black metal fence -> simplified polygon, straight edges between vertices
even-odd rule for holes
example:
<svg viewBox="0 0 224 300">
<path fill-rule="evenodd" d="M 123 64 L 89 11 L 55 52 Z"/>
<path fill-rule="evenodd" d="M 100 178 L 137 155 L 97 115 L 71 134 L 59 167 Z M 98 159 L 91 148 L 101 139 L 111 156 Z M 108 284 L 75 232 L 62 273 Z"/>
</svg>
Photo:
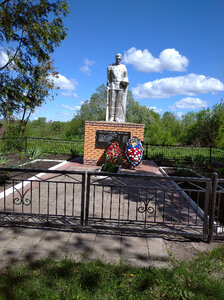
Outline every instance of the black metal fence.
<svg viewBox="0 0 224 300">
<path fill-rule="evenodd" d="M 85 176 L 85 172 L 70 171 L 22 169 L 0 168 L 0 221 L 4 223 L 10 222 L 15 223 L 38 224 L 52 225 L 56 226 L 63 225 L 68 226 L 83 225 L 84 220 Z"/>
<path fill-rule="evenodd" d="M 45 170 L 0 168 L 0 223 L 36 224 L 74 227 L 79 226 L 112 230 L 138 231 L 140 233 L 151 232 L 167 234 L 175 234 L 205 238 L 210 242 L 215 238 L 224 238 L 224 179 L 218 179 L 215 173 L 212 179 L 202 178 L 168 177 L 128 173 L 115 174 L 94 172 L 55 170 Z"/>
<path fill-rule="evenodd" d="M 193 164 L 202 164 L 205 162 L 224 162 L 224 149 L 220 148 L 208 147 L 203 147 L 172 145 L 152 145 L 144 142 L 144 159 L 161 160 L 185 161 L 189 161 Z M 4 138 L 0 138 L 0 153 L 12 152 L 26 152 L 30 149 L 40 149 L 44 153 L 70 154 L 83 155 L 84 151 L 84 140 L 72 140 L 54 139 L 46 138 L 24 137 L 6 137 Z"/>
<path fill-rule="evenodd" d="M 173 145 L 151 145 L 145 142 L 144 147 L 144 155 L 145 159 L 160 160 L 170 160 L 179 161 L 177 160 L 189 161 L 194 164 L 202 164 L 206 162 L 217 162 L 219 161 L 224 162 L 224 149 L 220 148 L 215 148 L 211 146 L 209 147 L 204 147 Z"/>
<path fill-rule="evenodd" d="M 90 225 L 94 227 L 119 228 L 123 230 L 134 230 L 156 232 L 161 232 L 165 234 L 175 233 L 179 234 L 205 237 L 208 230 L 207 218 L 209 201 L 210 183 L 210 179 L 192 178 L 177 178 L 185 183 L 185 187 L 178 186 L 175 182 L 176 177 L 151 176 L 127 174 L 101 176 L 97 176 L 95 172 L 88 172 L 87 177 L 86 220 L 85 218 L 86 225 Z M 193 192 L 196 202 L 191 199 Z M 204 213 L 200 213 L 203 209 Z"/>
</svg>

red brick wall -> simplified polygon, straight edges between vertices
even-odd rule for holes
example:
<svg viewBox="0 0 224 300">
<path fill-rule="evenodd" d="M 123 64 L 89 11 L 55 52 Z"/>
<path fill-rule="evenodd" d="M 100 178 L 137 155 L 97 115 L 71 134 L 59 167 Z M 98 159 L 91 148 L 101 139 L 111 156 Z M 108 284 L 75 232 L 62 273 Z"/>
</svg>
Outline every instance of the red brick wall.
<svg viewBox="0 0 224 300">
<path fill-rule="evenodd" d="M 85 124 L 85 131 L 84 154 L 84 164 L 99 165 L 103 163 L 104 159 L 104 155 L 105 149 L 100 148 L 96 148 L 96 132 L 97 130 L 116 131 L 124 131 L 129 132 L 131 133 L 131 137 L 135 136 L 138 137 L 142 142 L 144 138 L 144 124 L 126 123 L 111 122 L 103 121 L 86 121 Z"/>
</svg>

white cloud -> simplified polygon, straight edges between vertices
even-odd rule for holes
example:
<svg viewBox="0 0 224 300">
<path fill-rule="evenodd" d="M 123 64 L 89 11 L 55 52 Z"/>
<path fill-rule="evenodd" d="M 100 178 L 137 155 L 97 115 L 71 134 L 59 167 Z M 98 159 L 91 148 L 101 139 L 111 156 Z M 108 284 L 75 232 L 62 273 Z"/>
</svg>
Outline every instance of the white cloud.
<svg viewBox="0 0 224 300">
<path fill-rule="evenodd" d="M 76 89 L 77 81 L 74 79 L 70 79 L 70 80 L 65 77 L 64 75 L 60 74 L 58 74 L 56 78 L 55 76 L 53 79 L 55 86 L 63 90 L 72 91 Z"/>
<path fill-rule="evenodd" d="M 208 106 L 207 101 L 203 100 L 200 99 L 200 98 L 186 97 L 188 98 L 184 98 L 178 101 L 172 106 L 170 108 L 174 110 L 179 109 L 197 109 L 204 108 Z"/>
<path fill-rule="evenodd" d="M 67 96 L 76 98 L 79 96 L 77 94 L 72 91 L 64 91 L 66 92 L 62 92 L 61 95 L 63 96 Z"/>
<path fill-rule="evenodd" d="M 162 111 L 162 109 L 160 109 L 155 106 L 148 106 L 146 107 L 150 110 L 152 110 L 157 113 L 163 112 Z"/>
<path fill-rule="evenodd" d="M 175 71 L 186 71 L 186 67 L 188 66 L 188 59 L 184 56 L 183 56 L 176 50 L 174 48 L 170 49 L 166 49 L 161 52 L 158 58 L 153 57 L 153 55 L 146 49 L 142 51 L 143 50 L 137 50 L 134 46 L 127 51 L 125 51 L 124 58 L 124 62 L 127 64 L 132 64 L 138 71 L 147 72 L 160 72 L 164 70 Z"/>
<path fill-rule="evenodd" d="M 9 53 L 11 57 L 12 55 L 13 57 L 14 53 L 12 50 L 8 49 L 8 53 L 4 51 L 0 50 L 0 68 L 4 67 L 8 62 L 9 60 Z M 8 66 L 8 67 L 12 67 L 14 64 L 13 60 Z"/>
<path fill-rule="evenodd" d="M 65 76 L 61 74 L 57 74 L 57 76 L 53 77 L 54 76 L 49 76 L 49 79 L 54 81 L 55 88 L 58 88 L 64 91 L 60 94 L 63 96 L 68 96 L 77 98 L 79 96 L 74 92 L 76 89 L 76 87 L 78 83 L 75 79 L 69 79 L 65 77 Z"/>
<path fill-rule="evenodd" d="M 182 112 L 176 112 L 175 115 L 179 118 L 183 118 L 181 117 L 185 114 Z"/>
<path fill-rule="evenodd" d="M 7 53 L 3 51 L 0 51 L 0 67 L 1 67 L 5 66 L 9 59 Z"/>
<path fill-rule="evenodd" d="M 68 109 L 72 111 L 80 110 L 80 106 L 70 106 L 62 104 L 61 103 L 61 107 Z"/>
<path fill-rule="evenodd" d="M 161 78 L 163 79 L 156 80 L 142 84 L 136 85 L 138 86 L 132 89 L 133 94 L 136 99 L 154 98 L 166 98 L 177 95 L 186 95 L 193 96 L 200 93 L 204 93 L 224 91 L 224 84 L 219 80 L 215 78 L 207 77 L 203 75 L 199 75 L 192 73 L 184 76 Z"/>
<path fill-rule="evenodd" d="M 90 67 L 91 66 L 95 64 L 95 61 L 88 60 L 88 58 L 85 58 L 84 60 L 84 64 L 80 69 L 81 71 L 89 76 L 91 74 L 91 70 Z"/>
</svg>

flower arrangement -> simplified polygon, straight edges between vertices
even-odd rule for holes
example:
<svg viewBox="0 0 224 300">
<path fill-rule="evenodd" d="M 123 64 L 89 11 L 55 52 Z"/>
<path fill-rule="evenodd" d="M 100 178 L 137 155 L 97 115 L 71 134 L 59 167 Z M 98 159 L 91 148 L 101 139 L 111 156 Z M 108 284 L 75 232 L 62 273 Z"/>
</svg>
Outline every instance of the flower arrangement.
<svg viewBox="0 0 224 300">
<path fill-rule="evenodd" d="M 125 150 L 125 154 L 129 162 L 132 166 L 136 166 L 141 162 L 143 154 L 143 147 L 141 141 L 136 137 L 132 137 L 134 138 L 129 139 Z"/>
<path fill-rule="evenodd" d="M 115 172 L 117 167 L 122 158 L 122 156 L 120 148 L 118 143 L 117 142 L 113 142 L 108 148 L 106 151 L 105 156 L 105 163 L 103 169 L 105 171 L 111 172 Z"/>
</svg>

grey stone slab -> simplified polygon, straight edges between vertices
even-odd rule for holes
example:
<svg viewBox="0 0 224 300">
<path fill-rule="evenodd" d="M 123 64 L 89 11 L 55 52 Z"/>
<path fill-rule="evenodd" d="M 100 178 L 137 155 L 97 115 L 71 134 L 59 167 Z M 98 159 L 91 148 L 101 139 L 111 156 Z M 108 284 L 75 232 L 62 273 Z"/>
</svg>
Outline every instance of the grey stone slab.
<svg viewBox="0 0 224 300">
<path fill-rule="evenodd" d="M 112 256 L 116 256 L 120 257 L 121 251 L 121 236 L 119 235 L 111 235 L 101 234 L 97 234 L 96 239 L 94 245 L 93 251 L 93 255 L 96 257 L 103 256 L 108 256 L 108 257 Z"/>
<path fill-rule="evenodd" d="M 83 254 L 90 255 L 92 253 L 93 249 L 94 241 L 88 241 L 86 240 L 78 241 L 77 240 L 72 242 L 72 241 L 67 244 L 64 250 L 65 251 L 69 253 Z"/>
<path fill-rule="evenodd" d="M 18 237 L 12 238 L 11 237 L 10 241 L 7 246 L 9 248 L 15 249 L 19 248 L 28 249 L 26 248 L 31 248 L 35 247 L 42 238 L 42 236 L 29 236 L 19 235 Z"/>
<path fill-rule="evenodd" d="M 0 227 L 0 235 L 4 233 L 5 229 L 6 230 L 8 229 L 5 227 Z"/>
<path fill-rule="evenodd" d="M 128 264 L 133 266 L 142 268 L 146 268 L 150 266 L 150 261 L 149 259 L 144 261 L 142 260 L 131 257 L 124 257 L 126 258 L 121 257 L 125 260 L 123 261 Z"/>
<path fill-rule="evenodd" d="M 25 228 L 20 234 L 20 236 L 33 237 L 40 237 L 40 238 L 44 236 L 48 231 L 48 229 L 44 229 L 32 228 Z"/>
<path fill-rule="evenodd" d="M 169 258 L 164 240 L 161 238 L 149 238 L 148 236 L 147 240 L 149 252 L 149 255 L 151 259 L 160 260 L 165 260 Z"/>
<path fill-rule="evenodd" d="M 75 233 L 72 233 L 66 245 L 66 251 L 74 253 L 79 253 L 83 254 L 85 253 L 89 255 L 92 251 L 94 244 L 94 242 L 96 238 L 96 234 Z"/>
<path fill-rule="evenodd" d="M 0 235 L 0 249 L 4 249 L 9 244 L 12 239 L 11 237 L 3 236 Z"/>
<path fill-rule="evenodd" d="M 95 241 L 96 237 L 96 233 L 71 233 L 71 235 L 69 239 L 69 242 L 78 240 L 79 241 Z"/>
<path fill-rule="evenodd" d="M 67 255 L 67 253 L 62 251 L 58 251 L 57 249 L 53 250 L 47 249 L 27 249 L 25 250 L 21 249 L 18 259 L 18 261 L 31 262 L 35 260 L 42 259 L 50 258 L 57 259 L 61 259 L 66 257 Z"/>
<path fill-rule="evenodd" d="M 25 228 L 15 227 L 5 227 L 1 234 L 1 236 L 9 237 L 13 237 L 18 236 L 22 233 L 23 233 L 24 229 Z"/>
<path fill-rule="evenodd" d="M 51 251 L 60 251 L 64 252 L 65 250 L 66 245 L 72 233 L 68 232 L 49 231 L 48 231 L 35 247 L 36 248 L 43 249 L 47 249 Z"/>
<path fill-rule="evenodd" d="M 96 253 L 93 253 L 90 257 L 90 259 L 97 260 L 99 260 L 105 263 L 114 264 L 119 264 L 121 261 L 121 259 L 120 255 L 116 255 L 110 256 L 112 255 L 107 256 L 109 255 L 104 255 L 100 254 L 100 255 Z"/>
<path fill-rule="evenodd" d="M 150 259 L 149 258 L 149 254 L 148 250 L 147 239 L 144 237 L 130 237 L 122 236 L 121 251 L 122 258 L 123 257 L 133 257 L 142 260 L 142 261 Z"/>
</svg>

